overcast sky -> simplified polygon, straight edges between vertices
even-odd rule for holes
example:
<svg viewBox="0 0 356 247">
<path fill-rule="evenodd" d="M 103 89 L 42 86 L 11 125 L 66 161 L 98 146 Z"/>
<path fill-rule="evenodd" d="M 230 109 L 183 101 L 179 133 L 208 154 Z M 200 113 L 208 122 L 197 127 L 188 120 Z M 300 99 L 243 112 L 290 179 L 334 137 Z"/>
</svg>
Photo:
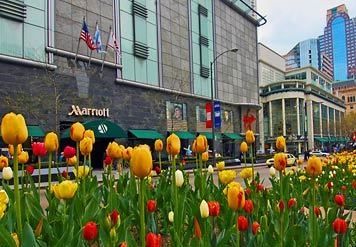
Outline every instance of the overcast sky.
<svg viewBox="0 0 356 247">
<path fill-rule="evenodd" d="M 267 22 L 265 25 L 258 28 L 258 40 L 283 56 L 285 54 L 290 50 L 299 42 L 311 38 L 316 38 L 324 32 L 324 28 L 326 25 L 326 14 L 327 10 L 342 4 L 346 4 L 350 18 L 356 17 L 356 0 L 257 0 L 257 10 L 262 16 L 266 16 Z"/>
</svg>

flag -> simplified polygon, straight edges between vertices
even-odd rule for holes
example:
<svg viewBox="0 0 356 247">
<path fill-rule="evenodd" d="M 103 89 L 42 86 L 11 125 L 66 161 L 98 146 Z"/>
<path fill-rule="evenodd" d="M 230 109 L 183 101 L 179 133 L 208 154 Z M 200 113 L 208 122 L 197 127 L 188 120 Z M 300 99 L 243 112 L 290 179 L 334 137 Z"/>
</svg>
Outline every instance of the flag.
<svg viewBox="0 0 356 247">
<path fill-rule="evenodd" d="M 118 43 L 115 37 L 115 34 L 111 31 L 109 36 L 108 47 L 111 47 L 115 52 L 119 53 L 119 48 Z"/>
<path fill-rule="evenodd" d="M 98 24 L 96 26 L 96 30 L 94 36 L 94 41 L 96 48 L 97 52 L 101 53 L 106 51 L 103 50 L 103 45 L 102 45 L 100 32 Z"/>
<path fill-rule="evenodd" d="M 87 45 L 89 49 L 93 50 L 96 49 L 95 45 L 92 38 L 90 34 L 86 23 L 84 19 L 83 22 L 83 24 L 81 32 L 80 39 L 81 39 L 86 42 Z"/>
</svg>

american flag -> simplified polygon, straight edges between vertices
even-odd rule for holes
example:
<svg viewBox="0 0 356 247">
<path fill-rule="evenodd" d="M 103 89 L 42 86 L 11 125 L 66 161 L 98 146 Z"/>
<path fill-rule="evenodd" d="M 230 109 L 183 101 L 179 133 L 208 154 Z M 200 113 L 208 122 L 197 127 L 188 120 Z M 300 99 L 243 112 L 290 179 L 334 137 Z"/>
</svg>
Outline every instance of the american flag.
<svg viewBox="0 0 356 247">
<path fill-rule="evenodd" d="M 96 49 L 96 47 L 92 38 L 90 34 L 86 23 L 84 19 L 83 24 L 81 32 L 80 39 L 81 39 L 86 42 L 87 45 L 89 49 L 94 50 Z"/>
</svg>

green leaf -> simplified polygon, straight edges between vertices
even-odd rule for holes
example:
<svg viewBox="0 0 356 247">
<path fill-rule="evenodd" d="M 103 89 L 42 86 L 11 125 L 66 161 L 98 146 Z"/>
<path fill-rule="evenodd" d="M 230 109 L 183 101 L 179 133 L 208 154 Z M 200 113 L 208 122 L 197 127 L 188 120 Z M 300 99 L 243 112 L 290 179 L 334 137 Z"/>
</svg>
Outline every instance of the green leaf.
<svg viewBox="0 0 356 247">
<path fill-rule="evenodd" d="M 34 235 L 33 230 L 29 224 L 27 223 L 29 222 L 25 222 L 23 230 L 23 237 L 21 243 L 22 243 L 22 247 L 31 247 L 38 246 Z"/>
<path fill-rule="evenodd" d="M 0 225 L 0 240 L 1 246 L 17 247 L 16 246 L 16 244 L 12 237 L 10 232 L 8 232 L 6 228 L 4 226 Z"/>
</svg>

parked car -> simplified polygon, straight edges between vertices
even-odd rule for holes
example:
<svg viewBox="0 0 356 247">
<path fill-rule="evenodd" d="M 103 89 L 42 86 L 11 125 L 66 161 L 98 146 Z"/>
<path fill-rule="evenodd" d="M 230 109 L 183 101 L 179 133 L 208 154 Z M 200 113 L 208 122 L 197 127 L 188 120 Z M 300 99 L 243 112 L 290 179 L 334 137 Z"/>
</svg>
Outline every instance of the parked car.
<svg viewBox="0 0 356 247">
<path fill-rule="evenodd" d="M 329 156 L 330 154 L 326 152 L 318 151 L 312 151 L 311 153 L 310 151 L 310 156 L 325 157 Z"/>
<path fill-rule="evenodd" d="M 286 154 L 287 156 L 287 166 L 290 166 L 297 165 L 297 158 L 292 154 Z M 274 165 L 274 158 L 270 158 L 272 159 L 268 159 L 266 162 L 266 164 L 269 168 L 270 167 Z"/>
</svg>

